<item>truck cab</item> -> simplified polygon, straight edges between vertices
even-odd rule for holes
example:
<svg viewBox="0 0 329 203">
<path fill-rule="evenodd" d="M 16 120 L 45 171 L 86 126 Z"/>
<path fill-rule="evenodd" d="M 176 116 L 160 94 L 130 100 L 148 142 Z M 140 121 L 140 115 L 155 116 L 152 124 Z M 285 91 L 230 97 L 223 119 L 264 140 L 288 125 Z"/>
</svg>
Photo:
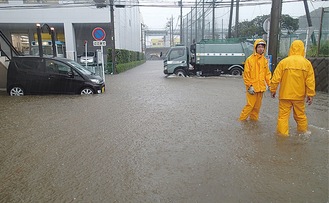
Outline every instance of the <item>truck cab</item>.
<svg viewBox="0 0 329 203">
<path fill-rule="evenodd" d="M 164 74 L 168 75 L 175 74 L 178 76 L 185 76 L 188 74 L 189 60 L 189 50 L 186 46 L 180 45 L 176 45 L 178 46 L 172 47 L 170 48 L 165 57 L 164 62 Z"/>
</svg>

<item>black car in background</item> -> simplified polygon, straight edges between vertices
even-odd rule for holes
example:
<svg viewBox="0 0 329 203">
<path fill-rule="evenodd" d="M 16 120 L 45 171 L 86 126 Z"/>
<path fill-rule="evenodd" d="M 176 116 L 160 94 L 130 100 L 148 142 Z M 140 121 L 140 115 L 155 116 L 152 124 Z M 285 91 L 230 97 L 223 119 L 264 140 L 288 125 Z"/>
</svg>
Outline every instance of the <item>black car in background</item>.
<svg viewBox="0 0 329 203">
<path fill-rule="evenodd" d="M 72 60 L 64 58 L 56 58 L 24 56 L 13 57 L 9 64 L 7 76 L 7 91 L 10 96 L 21 96 L 27 94 L 99 94 L 105 92 L 105 84 L 102 78 L 98 76 L 86 69 L 78 63 Z"/>
</svg>

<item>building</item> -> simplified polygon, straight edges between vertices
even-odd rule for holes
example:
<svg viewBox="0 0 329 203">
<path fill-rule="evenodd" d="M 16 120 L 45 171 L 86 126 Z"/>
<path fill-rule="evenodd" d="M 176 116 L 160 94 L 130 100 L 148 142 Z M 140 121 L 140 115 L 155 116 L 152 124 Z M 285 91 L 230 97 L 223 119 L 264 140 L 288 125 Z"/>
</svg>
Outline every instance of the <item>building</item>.
<svg viewBox="0 0 329 203">
<path fill-rule="evenodd" d="M 164 40 L 162 39 L 155 38 L 151 39 L 151 45 L 152 43 L 151 47 L 164 47 Z"/>
<path fill-rule="evenodd" d="M 111 46 L 110 26 L 111 18 L 109 5 L 96 3 L 101 1 L 67 0 L 0 0 L 0 31 L 12 42 L 14 47 L 19 51 L 25 54 L 39 54 L 33 51 L 33 46 L 37 40 L 37 22 L 41 25 L 47 25 L 55 29 L 56 36 L 56 40 L 65 43 L 65 57 L 77 60 L 79 55 L 83 54 L 86 49 L 85 45 L 87 45 L 87 51 L 95 51 L 101 47 L 92 45 L 94 40 L 92 33 L 96 27 L 102 28 L 105 32 L 105 37 L 106 45 L 104 48 L 104 60 L 106 63 L 107 49 Z M 141 44 L 141 14 L 138 6 L 129 6 L 132 5 L 138 5 L 138 0 L 125 1 L 125 5 L 121 5 L 117 6 L 114 0 L 114 17 L 115 45 L 116 49 L 123 49 L 141 52 L 142 45 Z M 43 29 L 42 40 L 47 41 L 51 39 L 47 29 Z"/>
</svg>

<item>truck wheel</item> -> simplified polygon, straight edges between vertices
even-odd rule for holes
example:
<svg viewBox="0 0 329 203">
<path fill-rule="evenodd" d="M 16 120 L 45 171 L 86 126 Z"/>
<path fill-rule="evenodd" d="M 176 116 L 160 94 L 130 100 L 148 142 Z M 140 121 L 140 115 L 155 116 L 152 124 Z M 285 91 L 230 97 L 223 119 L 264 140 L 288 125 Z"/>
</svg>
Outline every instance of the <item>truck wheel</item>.
<svg viewBox="0 0 329 203">
<path fill-rule="evenodd" d="M 175 71 L 175 75 L 181 77 L 185 77 L 186 75 L 185 76 L 185 71 L 182 69 L 178 69 Z"/>
<path fill-rule="evenodd" d="M 242 75 L 242 70 L 240 68 L 234 67 L 236 68 L 232 68 L 230 71 L 230 74 L 233 75 Z"/>
</svg>

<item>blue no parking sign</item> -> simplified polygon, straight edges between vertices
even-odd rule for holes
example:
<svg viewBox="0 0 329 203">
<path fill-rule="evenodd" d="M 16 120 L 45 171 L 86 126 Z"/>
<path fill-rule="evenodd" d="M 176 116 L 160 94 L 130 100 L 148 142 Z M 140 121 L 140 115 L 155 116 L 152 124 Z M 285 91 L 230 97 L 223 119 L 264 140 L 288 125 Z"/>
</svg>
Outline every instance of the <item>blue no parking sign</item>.
<svg viewBox="0 0 329 203">
<path fill-rule="evenodd" d="M 99 27 L 97 27 L 93 29 L 92 34 L 93 38 L 97 41 L 101 41 L 105 39 L 106 35 L 106 34 L 103 28 Z"/>
</svg>

